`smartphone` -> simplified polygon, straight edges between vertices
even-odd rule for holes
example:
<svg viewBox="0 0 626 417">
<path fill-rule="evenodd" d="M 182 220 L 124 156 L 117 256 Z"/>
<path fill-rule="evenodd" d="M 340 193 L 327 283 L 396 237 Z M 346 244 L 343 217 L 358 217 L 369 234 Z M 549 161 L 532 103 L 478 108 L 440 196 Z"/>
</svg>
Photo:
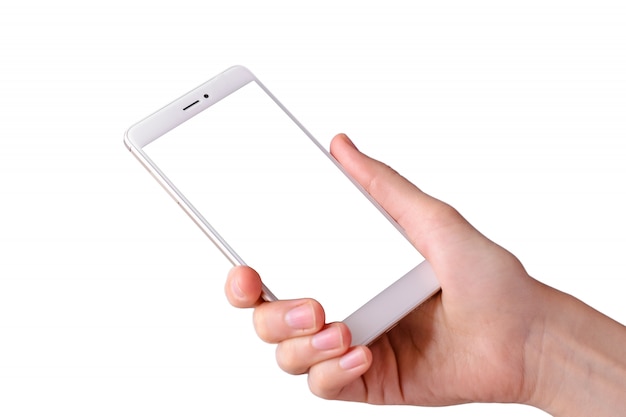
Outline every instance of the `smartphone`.
<svg viewBox="0 0 626 417">
<path fill-rule="evenodd" d="M 315 298 L 324 306 L 327 321 L 345 321 L 351 332 L 353 345 L 369 344 L 441 288 L 431 267 L 411 245 L 401 228 L 341 166 L 330 154 L 249 70 L 240 65 L 228 69 L 127 129 L 124 141 L 125 145 L 233 265 L 249 265 L 258 271 L 263 280 L 263 296 L 267 301 L 307 297 Z"/>
</svg>

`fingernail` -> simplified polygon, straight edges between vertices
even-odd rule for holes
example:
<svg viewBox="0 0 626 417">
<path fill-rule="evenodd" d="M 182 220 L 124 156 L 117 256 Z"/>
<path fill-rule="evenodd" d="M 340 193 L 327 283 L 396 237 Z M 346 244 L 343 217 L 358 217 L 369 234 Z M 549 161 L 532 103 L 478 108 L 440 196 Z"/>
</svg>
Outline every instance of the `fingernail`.
<svg viewBox="0 0 626 417">
<path fill-rule="evenodd" d="M 315 325 L 315 319 L 313 309 L 310 303 L 306 303 L 295 308 L 289 311 L 285 316 L 285 321 L 291 328 L 296 329 L 312 329 Z"/>
<path fill-rule="evenodd" d="M 243 291 L 239 285 L 237 280 L 235 279 L 233 279 L 231 283 L 231 288 L 233 293 L 237 298 L 241 299 L 245 298 L 245 295 Z"/>
<path fill-rule="evenodd" d="M 321 332 L 314 335 L 311 342 L 313 347 L 319 350 L 328 350 L 337 348 L 342 345 L 342 335 L 340 329 L 334 326 L 328 328 Z"/>
<path fill-rule="evenodd" d="M 363 353 L 361 349 L 354 349 L 346 354 L 339 360 L 339 364 L 342 369 L 347 370 L 353 369 L 364 364 L 366 360 L 365 354 Z"/>
<path fill-rule="evenodd" d="M 348 143 L 354 148 L 358 150 L 358 149 L 352 140 L 345 134 L 344 135 L 344 136 Z"/>
</svg>

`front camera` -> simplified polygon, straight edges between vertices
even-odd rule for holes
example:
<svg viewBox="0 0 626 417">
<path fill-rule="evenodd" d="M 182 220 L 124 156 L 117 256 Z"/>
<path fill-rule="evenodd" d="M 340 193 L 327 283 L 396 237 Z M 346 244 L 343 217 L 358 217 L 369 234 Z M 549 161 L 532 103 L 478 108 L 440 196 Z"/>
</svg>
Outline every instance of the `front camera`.
<svg viewBox="0 0 626 417">
<path fill-rule="evenodd" d="M 204 94 L 204 96 L 202 96 L 206 99 L 210 97 L 209 96 L 208 94 Z"/>
</svg>

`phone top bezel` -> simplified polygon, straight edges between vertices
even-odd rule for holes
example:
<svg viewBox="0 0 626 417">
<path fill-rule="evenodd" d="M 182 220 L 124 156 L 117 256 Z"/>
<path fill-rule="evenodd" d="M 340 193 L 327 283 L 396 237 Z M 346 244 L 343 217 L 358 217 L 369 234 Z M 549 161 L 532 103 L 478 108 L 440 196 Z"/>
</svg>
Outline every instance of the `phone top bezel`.
<svg viewBox="0 0 626 417">
<path fill-rule="evenodd" d="M 144 151 L 143 148 L 176 127 L 197 115 L 254 80 L 265 89 L 254 75 L 246 68 L 242 66 L 233 66 L 192 90 L 133 125 L 127 130 L 124 136 L 124 143 L 127 148 L 187 214 L 192 220 L 214 244 L 233 266 L 246 264 L 238 254 L 212 226 L 184 195 L 150 158 Z M 263 298 L 272 302 L 278 298 L 263 284 Z M 193 102 L 198 101 L 195 105 L 188 107 Z"/>
</svg>

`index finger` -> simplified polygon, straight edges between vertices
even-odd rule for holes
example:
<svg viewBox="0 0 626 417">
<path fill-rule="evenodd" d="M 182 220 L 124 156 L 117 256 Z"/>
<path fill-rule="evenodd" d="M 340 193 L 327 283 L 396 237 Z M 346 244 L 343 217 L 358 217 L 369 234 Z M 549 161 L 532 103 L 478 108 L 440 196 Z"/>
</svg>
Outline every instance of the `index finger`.
<svg viewBox="0 0 626 417">
<path fill-rule="evenodd" d="M 262 293 L 262 287 L 261 278 L 255 270 L 247 266 L 236 266 L 231 269 L 228 274 L 225 286 L 225 291 L 227 298 L 231 305 L 240 308 L 251 308 L 256 306 L 263 302 L 261 297 Z"/>
</svg>

